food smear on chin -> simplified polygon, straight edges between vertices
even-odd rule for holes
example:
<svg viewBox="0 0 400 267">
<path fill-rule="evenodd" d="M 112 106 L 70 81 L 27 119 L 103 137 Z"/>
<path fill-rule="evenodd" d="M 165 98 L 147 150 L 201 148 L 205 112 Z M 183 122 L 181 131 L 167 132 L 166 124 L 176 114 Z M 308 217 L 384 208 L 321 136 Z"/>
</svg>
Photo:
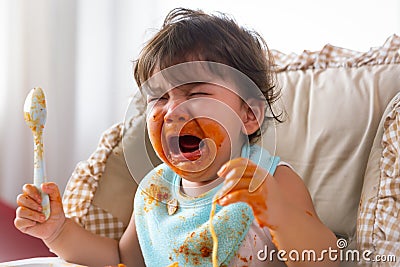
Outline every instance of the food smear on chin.
<svg viewBox="0 0 400 267">
<path fill-rule="evenodd" d="M 182 128 L 180 136 L 170 139 L 172 143 L 169 147 L 170 152 L 167 158 L 168 162 L 172 165 L 171 167 L 179 176 L 187 172 L 191 172 L 200 171 L 206 168 L 213 163 L 218 151 L 222 145 L 226 135 L 223 128 L 216 122 L 210 119 L 200 118 L 189 122 Z"/>
</svg>

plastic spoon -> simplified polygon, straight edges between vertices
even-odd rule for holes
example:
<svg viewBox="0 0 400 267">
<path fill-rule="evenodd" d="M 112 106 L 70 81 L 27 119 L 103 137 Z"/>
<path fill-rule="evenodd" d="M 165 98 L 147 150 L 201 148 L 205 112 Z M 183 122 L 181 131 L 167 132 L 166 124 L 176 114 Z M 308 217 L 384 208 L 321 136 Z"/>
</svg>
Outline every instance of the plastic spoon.
<svg viewBox="0 0 400 267">
<path fill-rule="evenodd" d="M 34 87 L 29 93 L 25 100 L 24 107 L 24 118 L 27 124 L 32 130 L 34 145 L 34 184 L 38 189 L 41 193 L 43 213 L 45 214 L 47 220 L 50 215 L 50 204 L 48 195 L 43 193 L 41 189 L 41 184 L 46 182 L 45 165 L 43 154 L 43 131 L 46 120 L 47 114 L 45 96 L 43 90 L 38 87 Z"/>
</svg>

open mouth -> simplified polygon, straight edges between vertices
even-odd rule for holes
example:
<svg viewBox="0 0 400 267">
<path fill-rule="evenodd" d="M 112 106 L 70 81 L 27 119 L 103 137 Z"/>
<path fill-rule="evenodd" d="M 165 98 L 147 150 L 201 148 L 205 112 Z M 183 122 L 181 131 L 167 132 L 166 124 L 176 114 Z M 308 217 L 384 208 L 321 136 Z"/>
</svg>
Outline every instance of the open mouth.
<svg viewBox="0 0 400 267">
<path fill-rule="evenodd" d="M 192 161 L 199 159 L 201 156 L 201 149 L 203 145 L 202 139 L 196 136 L 192 135 L 182 135 L 180 136 L 173 136 L 169 138 L 169 149 L 173 158 L 183 161 L 187 160 Z"/>
</svg>

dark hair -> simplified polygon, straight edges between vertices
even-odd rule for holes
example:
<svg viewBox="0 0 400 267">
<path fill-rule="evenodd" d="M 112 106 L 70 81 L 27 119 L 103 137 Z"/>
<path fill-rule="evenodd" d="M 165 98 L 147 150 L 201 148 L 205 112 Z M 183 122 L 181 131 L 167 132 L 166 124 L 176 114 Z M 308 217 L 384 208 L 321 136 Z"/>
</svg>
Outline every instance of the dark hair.
<svg viewBox="0 0 400 267">
<path fill-rule="evenodd" d="M 156 68 L 161 70 L 177 64 L 190 61 L 194 58 L 198 60 L 215 62 L 227 65 L 247 75 L 258 87 L 264 96 L 272 115 L 265 118 L 282 122 L 281 118 L 282 114 L 276 114 L 272 108 L 272 104 L 280 97 L 280 90 L 277 89 L 273 61 L 265 41 L 258 33 L 239 26 L 235 20 L 222 13 L 215 15 L 207 14 L 200 10 L 193 10 L 181 8 L 176 8 L 169 12 L 160 30 L 143 48 L 134 67 L 134 77 L 139 87 L 154 74 Z M 255 133 L 248 136 L 251 143 L 256 142 L 261 135 L 261 128 Z"/>
</svg>

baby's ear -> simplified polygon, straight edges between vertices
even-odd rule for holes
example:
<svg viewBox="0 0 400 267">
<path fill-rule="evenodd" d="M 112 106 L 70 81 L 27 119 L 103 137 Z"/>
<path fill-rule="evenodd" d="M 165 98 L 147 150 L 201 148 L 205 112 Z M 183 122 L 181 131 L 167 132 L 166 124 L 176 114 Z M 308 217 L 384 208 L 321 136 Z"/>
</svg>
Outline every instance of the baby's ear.
<svg viewBox="0 0 400 267">
<path fill-rule="evenodd" d="M 244 104 L 245 106 L 245 113 L 243 119 L 243 123 L 244 129 L 242 129 L 243 133 L 247 135 L 250 135 L 254 133 L 259 129 L 260 129 L 264 119 L 265 109 L 265 105 L 264 101 L 259 100 L 252 98 L 251 99 L 247 99 Z"/>
</svg>

